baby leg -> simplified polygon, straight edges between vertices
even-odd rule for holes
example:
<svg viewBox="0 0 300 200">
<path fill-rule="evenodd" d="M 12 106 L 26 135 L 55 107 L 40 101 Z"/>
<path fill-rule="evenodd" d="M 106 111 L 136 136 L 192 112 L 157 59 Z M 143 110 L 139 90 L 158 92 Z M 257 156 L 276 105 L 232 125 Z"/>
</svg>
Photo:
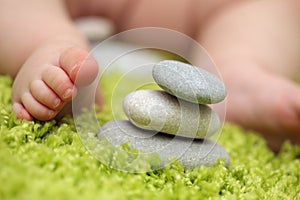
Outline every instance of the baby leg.
<svg viewBox="0 0 300 200">
<path fill-rule="evenodd" d="M 0 33 L 0 67 L 0 73 L 9 75 L 15 78 L 12 90 L 12 96 L 13 110 L 16 114 L 18 118 L 30 120 L 34 118 L 41 120 L 46 120 L 53 119 L 65 104 L 67 102 L 71 101 L 76 94 L 76 86 L 86 85 L 97 76 L 98 66 L 94 59 L 89 56 L 87 41 L 76 29 L 70 17 L 75 15 L 70 8 L 75 8 L 74 5 L 80 1 L 73 1 L 67 2 L 59 0 L 46 1 L 30 0 L 23 2 L 15 0 L 7 0 L 1 2 L 0 13 L 0 26 L 2 31 Z M 77 15 L 81 15 L 85 9 L 86 1 L 82 1 L 82 5 L 78 6 L 75 10 L 79 12 Z"/>
<path fill-rule="evenodd" d="M 238 123 L 244 128 L 259 131 L 267 138 L 270 145 L 273 149 L 277 150 L 285 139 L 289 139 L 293 142 L 300 143 L 300 87 L 292 80 L 299 77 L 300 67 L 300 28 L 299 1 L 266 1 L 241 1 L 230 4 L 211 16 L 199 34 L 198 39 L 208 51 L 219 68 L 228 90 L 226 119 L 231 122 Z"/>
</svg>

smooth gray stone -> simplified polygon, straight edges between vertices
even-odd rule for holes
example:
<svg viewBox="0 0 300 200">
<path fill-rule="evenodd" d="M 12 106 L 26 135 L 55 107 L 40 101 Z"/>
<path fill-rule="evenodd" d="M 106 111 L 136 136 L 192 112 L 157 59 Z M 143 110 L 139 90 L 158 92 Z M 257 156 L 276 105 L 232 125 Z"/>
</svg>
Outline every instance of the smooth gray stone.
<svg viewBox="0 0 300 200">
<path fill-rule="evenodd" d="M 153 67 L 152 74 L 155 81 L 160 87 L 169 93 L 177 97 L 194 103 L 205 104 L 214 104 L 223 101 L 226 95 L 226 89 L 224 84 L 218 77 L 211 73 L 201 68 L 190 65 L 182 62 L 171 60 L 166 60 L 158 63 Z"/>
<path fill-rule="evenodd" d="M 121 145 L 127 142 L 129 142 L 131 148 L 139 150 L 146 154 L 151 153 L 157 153 L 161 160 L 161 167 L 169 163 L 171 159 L 176 158 L 180 162 L 181 162 L 184 168 L 192 168 L 203 165 L 206 166 L 211 166 L 219 159 L 225 159 L 225 165 L 228 165 L 230 159 L 228 154 L 222 146 L 213 141 L 208 139 L 200 140 L 194 140 L 177 136 L 173 137 L 167 134 L 153 131 L 149 131 L 141 129 L 133 125 L 127 120 L 117 120 L 115 121 L 111 121 L 103 125 L 100 129 L 98 136 L 98 138 L 106 138 L 113 146 Z"/>
<path fill-rule="evenodd" d="M 154 90 L 141 90 L 130 93 L 123 99 L 123 108 L 126 115 L 133 124 L 141 128 L 149 130 L 159 131 L 170 134 L 193 138 L 204 138 L 212 135 L 217 132 L 220 126 L 220 121 L 218 116 L 211 108 L 206 105 L 201 105 L 188 102 L 177 98 L 164 91 Z"/>
</svg>

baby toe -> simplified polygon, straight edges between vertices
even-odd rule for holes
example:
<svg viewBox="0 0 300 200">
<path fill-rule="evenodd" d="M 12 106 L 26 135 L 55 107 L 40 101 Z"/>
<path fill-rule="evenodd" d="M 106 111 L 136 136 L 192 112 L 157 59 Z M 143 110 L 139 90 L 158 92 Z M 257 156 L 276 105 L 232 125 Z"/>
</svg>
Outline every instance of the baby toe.
<svg viewBox="0 0 300 200">
<path fill-rule="evenodd" d="M 75 47 L 71 47 L 66 50 L 60 57 L 59 64 L 60 62 L 60 67 L 68 74 L 70 78 L 76 85 L 81 86 L 85 86 L 93 82 L 97 76 L 98 74 L 98 65 L 95 59 L 86 51 Z"/>
<path fill-rule="evenodd" d="M 31 121 L 33 120 L 33 118 L 29 112 L 25 109 L 21 103 L 17 102 L 15 102 L 14 104 L 13 102 L 12 109 L 18 119 L 26 120 Z"/>
<path fill-rule="evenodd" d="M 57 112 L 57 111 L 52 110 L 47 107 L 43 105 L 34 98 L 31 93 L 27 92 L 21 96 L 21 100 L 24 107 L 30 114 L 30 115 L 36 119 L 43 121 L 51 120 L 52 119 L 56 116 Z"/>
<path fill-rule="evenodd" d="M 62 69 L 58 67 L 53 66 L 48 68 L 42 73 L 42 79 L 50 89 L 56 93 L 56 94 L 62 101 L 67 102 L 72 100 L 72 98 L 76 96 L 76 89 L 73 84 L 69 77 Z"/>
<path fill-rule="evenodd" d="M 31 82 L 30 87 L 30 91 L 33 97 L 39 102 L 44 105 L 53 110 L 57 110 L 61 108 L 63 104 L 62 100 L 55 94 L 55 92 L 46 85 L 44 81 L 40 80 L 35 80 Z"/>
</svg>

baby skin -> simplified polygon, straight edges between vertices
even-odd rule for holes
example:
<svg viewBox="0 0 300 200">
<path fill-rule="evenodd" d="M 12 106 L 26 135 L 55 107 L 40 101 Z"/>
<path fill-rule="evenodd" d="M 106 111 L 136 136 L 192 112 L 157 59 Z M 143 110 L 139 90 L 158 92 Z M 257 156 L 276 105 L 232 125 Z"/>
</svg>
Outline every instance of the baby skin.
<svg viewBox="0 0 300 200">
<path fill-rule="evenodd" d="M 33 0 L 22 2 L 11 0 L 1 0 L 3 6 L 0 7 L 0 23 L 1 29 L 0 36 L 1 50 L 0 61 L 0 72 L 15 77 L 12 96 L 13 110 L 19 119 L 31 120 L 36 119 L 45 121 L 55 118 L 62 108 L 76 96 L 76 87 L 87 85 L 96 77 L 98 70 L 97 62 L 90 55 L 87 41 L 78 32 L 73 24 L 72 19 L 82 16 L 94 15 L 106 17 L 114 22 L 118 31 L 147 26 L 164 27 L 179 31 L 192 37 L 203 45 L 217 65 L 228 90 L 226 113 L 226 120 L 240 125 L 246 129 L 252 129 L 263 134 L 273 149 L 277 151 L 284 140 L 289 139 L 293 142 L 300 143 L 300 87 L 294 82 L 300 74 L 300 16 L 298 11 L 300 7 L 299 1 L 294 0 L 287 1 L 281 0 L 275 2 L 270 0 L 258 1 L 237 1 L 231 0 L 219 1 L 189 0 L 185 1 L 177 0 L 152 1 L 146 0 L 135 1 L 127 0 L 101 0 L 97 1 L 69 0 L 64 1 L 58 0 L 46 1 Z M 23 35 L 13 34 L 21 31 Z M 15 19 L 13 24 L 9 19 Z"/>
<path fill-rule="evenodd" d="M 90 56 L 89 56 L 87 51 L 74 47 L 62 47 L 62 49 L 56 49 L 55 47 L 56 52 L 53 52 L 53 47 L 42 47 L 32 54 L 23 65 L 15 79 L 13 86 L 12 100 L 13 102 L 13 111 L 20 119 L 32 120 L 35 118 L 43 121 L 53 119 L 67 102 L 71 101 L 76 95 L 76 88 L 74 84 L 75 82 L 77 86 L 84 86 L 89 84 L 93 80 L 94 80 L 98 72 L 98 66 L 95 60 Z"/>
</svg>

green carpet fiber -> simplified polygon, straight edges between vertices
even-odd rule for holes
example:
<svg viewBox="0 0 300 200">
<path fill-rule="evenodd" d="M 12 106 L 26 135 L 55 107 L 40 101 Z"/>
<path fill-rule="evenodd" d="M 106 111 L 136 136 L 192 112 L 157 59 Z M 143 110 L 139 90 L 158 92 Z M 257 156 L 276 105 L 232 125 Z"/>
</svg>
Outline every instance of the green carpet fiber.
<svg viewBox="0 0 300 200">
<path fill-rule="evenodd" d="M 225 124 L 218 142 L 226 148 L 231 158 L 230 165 L 226 168 L 222 160 L 211 167 L 200 167 L 190 170 L 184 170 L 179 162 L 160 170 L 146 173 L 125 173 L 106 166 L 102 164 L 90 154 L 82 144 L 76 132 L 72 117 L 66 117 L 58 122 L 52 121 L 44 123 L 40 122 L 29 122 L 17 120 L 11 111 L 11 88 L 12 80 L 8 77 L 0 76 L 0 199 L 24 199 L 28 200 L 43 199 L 143 199 L 300 199 L 300 162 L 298 158 L 300 150 L 299 146 L 292 146 L 289 142 L 285 142 L 279 154 L 275 155 L 267 148 L 266 143 L 259 135 L 250 132 L 246 133 L 236 126 Z M 103 79 L 103 92 L 108 102 L 113 86 L 114 78 Z M 113 119 L 110 106 L 105 106 L 103 112 L 97 114 L 100 124 Z"/>
</svg>

